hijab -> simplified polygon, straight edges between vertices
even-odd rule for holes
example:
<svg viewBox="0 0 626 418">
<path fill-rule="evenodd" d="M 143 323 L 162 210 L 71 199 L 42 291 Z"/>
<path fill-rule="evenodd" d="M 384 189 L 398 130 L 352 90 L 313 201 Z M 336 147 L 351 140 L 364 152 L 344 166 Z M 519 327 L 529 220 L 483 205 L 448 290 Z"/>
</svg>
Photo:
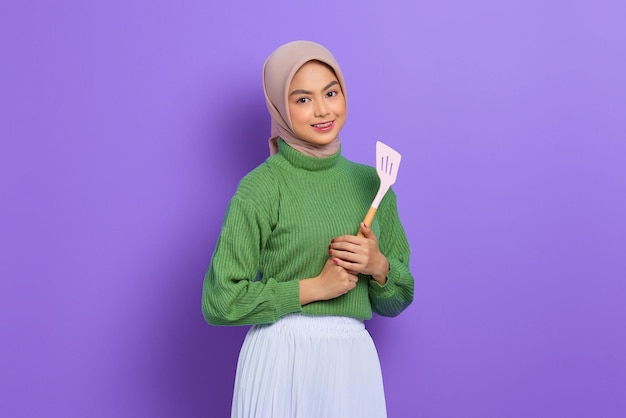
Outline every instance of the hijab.
<svg viewBox="0 0 626 418">
<path fill-rule="evenodd" d="M 331 156 L 340 150 L 340 140 L 338 135 L 331 143 L 324 145 L 312 144 L 297 137 L 292 127 L 288 104 L 289 87 L 296 72 L 306 63 L 313 60 L 319 61 L 329 66 L 335 73 L 347 103 L 345 83 L 340 67 L 330 51 L 321 45 L 310 41 L 294 41 L 281 46 L 268 57 L 264 65 L 263 74 L 263 83 L 266 102 L 271 118 L 271 136 L 269 140 L 270 154 L 275 154 L 278 150 L 277 141 L 279 137 L 292 147 L 303 154 L 319 158 Z"/>
</svg>

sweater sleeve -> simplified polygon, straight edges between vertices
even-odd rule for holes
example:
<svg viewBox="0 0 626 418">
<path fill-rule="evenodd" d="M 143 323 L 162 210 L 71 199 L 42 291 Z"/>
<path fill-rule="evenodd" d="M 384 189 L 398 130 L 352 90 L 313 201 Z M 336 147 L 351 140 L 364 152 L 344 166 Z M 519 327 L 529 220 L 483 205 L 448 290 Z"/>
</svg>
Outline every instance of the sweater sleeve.
<svg viewBox="0 0 626 418">
<path fill-rule="evenodd" d="M 270 323 L 289 313 L 301 312 L 299 295 L 299 281 L 295 280 L 280 282 L 273 278 L 268 278 L 262 281 L 255 280 L 259 269 L 261 250 L 271 230 L 271 223 L 267 216 L 252 203 L 235 195 L 229 204 L 217 244 L 204 280 L 202 296 L 202 310 L 206 321 L 215 325 L 244 325 Z"/>
<path fill-rule="evenodd" d="M 381 252 L 387 257 L 390 267 L 386 282 L 383 286 L 371 279 L 369 285 L 369 293 L 373 311 L 383 316 L 393 317 L 398 315 L 413 301 L 414 289 L 414 280 L 409 268 L 410 249 L 403 226 L 400 221 L 397 209 L 396 197 L 393 191 L 389 190 L 377 214 L 380 226 L 379 247 Z"/>
</svg>

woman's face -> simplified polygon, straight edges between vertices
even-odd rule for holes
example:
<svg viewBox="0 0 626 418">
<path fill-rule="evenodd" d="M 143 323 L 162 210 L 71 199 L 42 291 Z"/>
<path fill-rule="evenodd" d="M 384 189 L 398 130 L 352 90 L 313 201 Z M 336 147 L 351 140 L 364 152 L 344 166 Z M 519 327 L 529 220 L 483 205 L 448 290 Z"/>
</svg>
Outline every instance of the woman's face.
<svg viewBox="0 0 626 418">
<path fill-rule="evenodd" d="M 337 78 L 332 70 L 327 66 L 317 61 L 311 61 L 306 63 L 297 71 L 290 84 L 288 92 L 288 107 L 294 132 L 301 139 L 312 144 L 321 145 L 326 145 L 334 140 L 345 123 L 346 113 L 346 102 Z"/>
</svg>

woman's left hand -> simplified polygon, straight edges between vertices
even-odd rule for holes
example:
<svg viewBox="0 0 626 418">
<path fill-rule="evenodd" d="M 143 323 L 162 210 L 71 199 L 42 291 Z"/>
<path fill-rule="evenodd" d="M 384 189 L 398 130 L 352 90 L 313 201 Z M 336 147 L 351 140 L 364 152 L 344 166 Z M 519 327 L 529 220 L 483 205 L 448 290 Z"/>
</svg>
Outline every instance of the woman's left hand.
<svg viewBox="0 0 626 418">
<path fill-rule="evenodd" d="M 387 275 L 389 271 L 389 264 L 386 258 L 379 250 L 377 237 L 370 228 L 363 223 L 361 223 L 360 229 L 363 235 L 362 237 L 350 235 L 345 235 L 334 238 L 329 246 L 329 253 L 336 261 L 335 263 L 353 274 L 359 273 L 369 275 L 375 280 L 381 284 L 385 284 Z"/>
</svg>

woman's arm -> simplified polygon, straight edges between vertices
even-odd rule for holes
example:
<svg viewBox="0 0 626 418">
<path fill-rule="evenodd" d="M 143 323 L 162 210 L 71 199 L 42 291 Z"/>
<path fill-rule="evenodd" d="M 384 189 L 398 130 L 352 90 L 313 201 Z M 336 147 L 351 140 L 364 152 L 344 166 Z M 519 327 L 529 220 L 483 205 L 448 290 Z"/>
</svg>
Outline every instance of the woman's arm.
<svg viewBox="0 0 626 418">
<path fill-rule="evenodd" d="M 358 277 L 335 264 L 330 257 L 318 275 L 311 278 L 297 278 L 287 281 L 278 281 L 274 278 L 269 278 L 263 281 L 255 281 L 260 263 L 261 251 L 271 231 L 271 221 L 266 218 L 256 205 L 235 196 L 229 205 L 219 238 L 203 286 L 202 306 L 204 317 L 209 323 L 217 325 L 239 325 L 271 323 L 283 316 L 292 313 L 300 312 L 303 305 L 316 301 L 336 298 L 355 288 L 358 281 Z"/>
<path fill-rule="evenodd" d="M 204 280 L 202 296 L 202 311 L 207 322 L 217 325 L 245 325 L 275 322 L 279 318 L 287 314 L 301 311 L 299 281 L 279 282 L 273 278 L 269 278 L 263 282 L 255 280 L 259 270 L 261 249 L 271 230 L 271 222 L 257 206 L 235 195 L 229 204 L 217 244 Z"/>
</svg>

